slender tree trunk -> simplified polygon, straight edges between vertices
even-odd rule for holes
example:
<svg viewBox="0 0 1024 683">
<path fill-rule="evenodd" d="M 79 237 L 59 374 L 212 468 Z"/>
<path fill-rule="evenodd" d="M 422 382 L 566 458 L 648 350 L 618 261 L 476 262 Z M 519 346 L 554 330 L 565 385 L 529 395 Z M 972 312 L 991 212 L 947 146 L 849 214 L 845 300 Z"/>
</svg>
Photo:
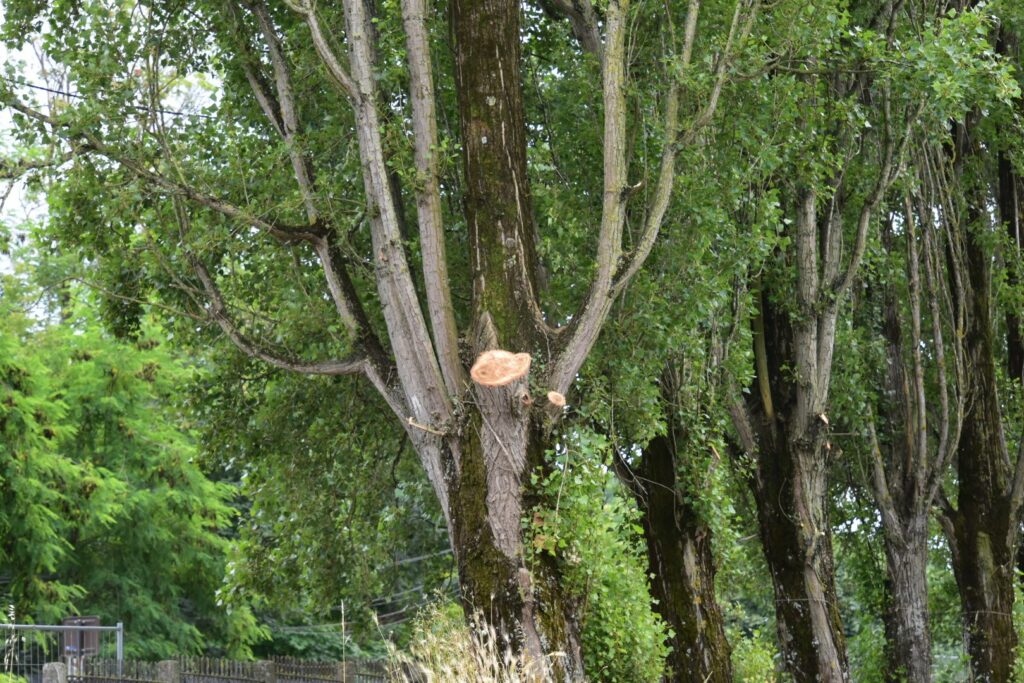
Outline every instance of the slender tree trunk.
<svg viewBox="0 0 1024 683">
<path fill-rule="evenodd" d="M 898 537 L 886 529 L 885 544 L 887 567 L 887 600 L 885 622 L 887 641 L 887 666 L 886 679 L 894 683 L 928 683 L 931 679 L 931 653 L 926 572 L 927 566 L 927 519 L 917 519 Z"/>
<path fill-rule="evenodd" d="M 695 491 L 688 491 L 678 475 L 677 455 L 674 440 L 668 436 L 658 436 L 644 450 L 633 487 L 641 512 L 654 597 L 657 601 L 656 609 L 673 632 L 669 661 L 672 681 L 695 683 L 732 683 L 730 648 L 725 632 L 723 616 L 715 595 L 715 569 L 712 551 L 712 532 L 695 508 L 685 500 L 691 495 L 700 495 Z"/>
</svg>

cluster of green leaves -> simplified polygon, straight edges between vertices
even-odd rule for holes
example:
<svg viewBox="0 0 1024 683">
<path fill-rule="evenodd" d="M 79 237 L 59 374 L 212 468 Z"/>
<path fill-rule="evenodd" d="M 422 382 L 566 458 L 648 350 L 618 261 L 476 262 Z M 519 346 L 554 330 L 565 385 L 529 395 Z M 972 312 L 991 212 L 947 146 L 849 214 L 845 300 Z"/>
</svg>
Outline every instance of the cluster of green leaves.
<svg viewBox="0 0 1024 683">
<path fill-rule="evenodd" d="M 652 612 L 641 530 L 634 501 L 626 495 L 609 469 L 610 446 L 604 436 L 580 430 L 566 434 L 556 451 L 549 455 L 549 473 L 532 473 L 544 502 L 533 509 L 528 523 L 533 552 L 552 555 L 560 564 L 571 593 L 579 601 L 584 655 L 589 678 L 596 681 L 661 681 L 667 652 L 665 624 Z"/>
<path fill-rule="evenodd" d="M 239 482 L 245 505 L 219 601 L 228 606 L 252 605 L 279 627 L 269 648 L 296 654 L 328 655 L 298 641 L 291 624 L 344 620 L 351 639 L 344 644 L 347 656 L 355 656 L 356 648 L 380 650 L 380 634 L 373 622 L 374 614 L 407 611 L 451 580 L 452 564 L 443 520 L 434 497 L 405 438 L 387 427 L 386 408 L 371 388 L 356 390 L 345 379 L 304 377 L 268 369 L 233 352 L 212 357 L 211 370 L 191 386 L 189 404 L 202 434 L 203 460 L 226 479 Z"/>
<path fill-rule="evenodd" d="M 134 340 L 119 341 L 102 330 L 86 294 L 67 284 L 57 298 L 35 287 L 24 272 L 3 276 L 0 304 L 0 503 L 0 570 L 4 593 L 20 619 L 50 624 L 71 613 L 94 613 L 106 623 L 125 622 L 130 657 L 165 657 L 216 650 L 244 656 L 259 633 L 248 609 L 229 614 L 215 605 L 215 593 L 222 580 L 227 542 L 222 533 L 231 526 L 234 488 L 208 480 L 195 462 L 195 439 L 179 394 L 198 372 L 171 352 L 158 325 L 145 319 Z"/>
</svg>

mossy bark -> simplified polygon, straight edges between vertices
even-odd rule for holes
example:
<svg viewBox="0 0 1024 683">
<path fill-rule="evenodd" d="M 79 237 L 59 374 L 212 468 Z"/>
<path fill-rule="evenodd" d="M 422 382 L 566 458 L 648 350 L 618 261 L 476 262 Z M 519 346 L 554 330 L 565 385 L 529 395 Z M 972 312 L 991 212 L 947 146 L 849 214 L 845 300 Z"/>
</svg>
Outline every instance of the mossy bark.
<svg viewBox="0 0 1024 683">
<path fill-rule="evenodd" d="M 519 0 L 452 0 L 450 8 L 464 175 L 463 194 L 473 286 L 472 337 L 468 342 L 473 356 L 494 348 L 534 354 L 544 347 L 545 328 L 538 304 L 536 237 L 526 158 L 526 128 L 520 72 Z M 540 466 L 549 443 L 540 409 L 529 393 L 526 377 L 506 387 L 488 388 L 476 383 L 467 406 L 473 413 L 461 430 L 459 472 L 451 487 L 454 544 L 466 607 L 480 611 L 510 643 L 558 680 L 579 680 L 583 675 L 578 626 L 571 599 L 564 593 L 556 562 L 525 562 L 522 518 L 531 502 L 529 472 Z"/>
<path fill-rule="evenodd" d="M 815 377 L 803 377 L 807 372 L 803 361 L 817 345 L 814 336 L 816 321 L 813 317 L 793 323 L 788 312 L 774 306 L 770 295 L 762 298 L 761 314 L 755 321 L 756 390 L 749 393 L 748 404 L 756 444 L 755 467 L 749 482 L 756 502 L 762 548 L 770 571 L 775 595 L 778 638 L 785 669 L 797 682 L 844 682 L 849 680 L 845 637 L 840 617 L 836 592 L 830 524 L 827 513 L 827 481 L 829 449 L 826 418 L 821 410 L 827 396 L 827 384 Z M 803 407 L 809 403 L 815 406 L 811 411 Z"/>
<path fill-rule="evenodd" d="M 932 661 L 927 592 L 927 520 L 922 520 L 919 529 L 898 540 L 887 534 L 885 543 L 887 566 L 885 629 L 886 633 L 886 680 L 892 683 L 928 683 L 931 679 L 931 667 Z"/>
<path fill-rule="evenodd" d="M 826 488 L 823 472 L 823 456 L 813 442 L 784 442 L 762 451 L 752 485 L 757 505 L 761 541 L 774 586 L 778 637 L 786 669 L 797 682 L 848 682 L 845 637 L 838 609 L 830 529 L 826 512 Z"/>
<path fill-rule="evenodd" d="M 730 683 L 733 679 L 730 658 L 731 650 L 725 632 L 723 616 L 715 594 L 715 568 L 712 550 L 712 532 L 697 510 L 686 501 L 700 492 L 690 490 L 680 475 L 675 440 L 669 436 L 659 436 L 652 440 L 644 450 L 638 466 L 633 491 L 642 514 L 641 520 L 646 544 L 652 594 L 657 601 L 656 610 L 672 630 L 671 651 L 668 660 L 671 681 L 691 683 Z"/>
<path fill-rule="evenodd" d="M 526 157 L 526 127 L 520 75 L 519 8 L 518 0 L 452 0 L 451 13 L 464 173 L 464 211 L 469 234 L 469 250 L 473 281 L 474 319 L 487 315 L 495 325 L 502 348 L 525 352 L 536 339 L 541 318 L 537 304 L 537 271 L 536 236 Z"/>
<path fill-rule="evenodd" d="M 454 533 L 453 544 L 455 548 L 462 596 L 467 610 L 480 613 L 513 650 L 526 653 L 536 671 L 545 670 L 555 680 L 583 680 L 583 667 L 578 623 L 573 600 L 565 594 L 556 563 L 543 561 L 526 564 L 521 544 L 517 553 L 509 555 L 495 535 L 495 519 L 490 513 L 487 502 L 489 480 L 486 454 L 480 437 L 480 429 L 487 429 L 482 416 L 473 419 L 467 427 L 467 436 L 461 442 L 461 469 L 450 493 Z M 544 449 L 543 431 L 530 427 L 525 456 L 527 471 L 541 465 Z M 528 483 L 519 491 L 524 505 L 530 504 Z M 522 526 L 517 521 L 515 532 L 522 535 Z"/>
<path fill-rule="evenodd" d="M 976 681 L 1010 681 L 1017 645 L 1017 637 L 1012 618 L 1015 544 L 1017 519 L 1011 519 L 1010 492 L 1012 471 L 1006 451 L 997 386 L 994 336 L 991 317 L 991 259 L 970 230 L 965 241 L 969 291 L 964 292 L 968 313 L 968 323 L 964 340 L 969 379 L 966 414 L 957 454 L 959 486 L 958 509 L 951 511 L 947 532 L 954 547 L 954 571 L 960 592 L 966 640 Z"/>
</svg>

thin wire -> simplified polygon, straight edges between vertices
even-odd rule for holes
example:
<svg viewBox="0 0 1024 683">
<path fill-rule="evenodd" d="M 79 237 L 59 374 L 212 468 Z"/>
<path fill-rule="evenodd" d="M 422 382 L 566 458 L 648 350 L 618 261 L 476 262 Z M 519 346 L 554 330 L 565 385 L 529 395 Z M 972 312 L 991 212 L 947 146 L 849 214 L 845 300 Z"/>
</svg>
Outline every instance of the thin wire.
<svg viewBox="0 0 1024 683">
<path fill-rule="evenodd" d="M 55 89 L 50 87 L 0 75 L 0 79 L 10 84 L 29 88 L 74 99 L 85 100 L 89 98 L 86 96 L 62 90 Z M 159 109 L 153 109 L 141 105 L 129 104 L 127 106 L 138 111 L 151 112 L 176 116 L 201 118 L 208 119 L 215 119 L 216 117 L 211 115 L 193 112 L 188 112 Z"/>
</svg>

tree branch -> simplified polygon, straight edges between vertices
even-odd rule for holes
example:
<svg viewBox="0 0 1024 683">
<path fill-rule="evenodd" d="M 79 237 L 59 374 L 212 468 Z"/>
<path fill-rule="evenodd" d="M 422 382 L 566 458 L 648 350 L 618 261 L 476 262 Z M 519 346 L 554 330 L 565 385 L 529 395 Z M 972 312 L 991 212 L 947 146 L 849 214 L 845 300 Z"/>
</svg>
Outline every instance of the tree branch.
<svg viewBox="0 0 1024 683">
<path fill-rule="evenodd" d="M 21 159 L 17 160 L 4 159 L 0 159 L 0 180 L 19 180 L 25 173 L 35 170 L 54 168 L 70 160 L 76 156 L 75 151 L 67 151 L 59 154 L 52 158 L 40 160 Z"/>
<path fill-rule="evenodd" d="M 868 425 L 871 447 L 872 473 L 872 488 L 887 531 L 895 535 L 901 544 L 905 541 L 904 526 L 896 510 L 886 475 L 884 462 L 877 437 L 873 416 L 869 416 Z"/>
<path fill-rule="evenodd" d="M 603 72 L 604 128 L 603 150 L 604 158 L 604 183 L 601 226 L 598 239 L 596 275 L 581 309 L 570 328 L 569 340 L 556 361 L 550 377 L 551 388 L 565 395 L 574 377 L 598 335 L 612 303 L 612 283 L 622 248 L 622 235 L 626 212 L 627 188 L 625 80 L 625 36 L 628 27 L 627 14 L 629 0 L 610 0 L 606 16 L 607 34 Z"/>
<path fill-rule="evenodd" d="M 264 3 L 257 0 L 251 4 L 247 4 L 256 16 L 262 33 L 265 39 L 274 73 L 279 106 L 282 136 L 287 146 L 295 177 L 300 189 L 310 225 L 318 221 L 318 213 L 314 201 L 314 174 L 308 159 L 304 154 L 296 138 L 299 129 L 298 114 L 291 82 L 291 75 L 281 42 Z"/>
<path fill-rule="evenodd" d="M 354 104 L 359 98 L 358 88 L 355 82 L 338 60 L 333 50 L 328 43 L 322 31 L 316 14 L 315 3 L 311 3 L 307 0 L 285 0 L 290 7 L 304 16 L 311 33 L 314 46 L 331 79 Z"/>
<path fill-rule="evenodd" d="M 876 183 L 861 208 L 858 220 L 854 249 L 844 274 L 839 280 L 832 285 L 834 300 L 839 301 L 851 287 L 866 249 L 868 232 L 871 218 L 888 189 L 897 176 L 911 138 L 911 130 L 925 104 L 923 100 L 913 113 L 908 113 L 903 132 L 898 144 L 891 130 L 892 126 L 889 122 L 891 114 L 888 93 L 884 97 L 885 126 L 887 139 L 884 145 L 883 157 Z"/>
<path fill-rule="evenodd" d="M 428 311 L 440 366 L 447 390 L 452 396 L 460 394 L 465 384 L 465 375 L 458 353 L 458 334 L 450 290 L 438 176 L 436 106 L 427 29 L 425 24 L 426 0 L 402 0 L 401 7 L 406 36 L 410 77 L 410 98 L 413 116 L 414 153 L 417 172 L 416 194 L 417 216 L 420 234 L 423 273 Z"/>
<path fill-rule="evenodd" d="M 550 12 L 569 19 L 572 26 L 573 33 L 584 51 L 594 55 L 603 62 L 603 47 L 596 14 L 590 0 L 541 0 L 541 5 Z"/>
<path fill-rule="evenodd" d="M 47 115 L 16 100 L 4 98 L 4 104 L 39 122 L 51 127 L 56 134 L 76 147 L 75 154 L 93 152 L 117 163 L 143 180 L 174 195 L 186 198 L 230 218 L 238 220 L 257 228 L 285 243 L 314 242 L 326 233 L 321 225 L 295 226 L 261 218 L 236 205 L 203 192 L 189 185 L 171 179 L 146 167 L 138 161 L 109 146 L 97 136 L 86 131 L 71 133 L 64 122 Z"/>
<path fill-rule="evenodd" d="M 612 2 L 608 8 L 606 51 L 603 65 L 605 116 L 604 158 L 605 174 L 602 222 L 598 241 L 597 272 L 583 304 L 567 330 L 568 338 L 552 372 L 551 382 L 554 389 L 564 394 L 596 339 L 613 302 L 643 265 L 655 244 L 671 199 L 675 173 L 675 161 L 680 144 L 678 133 L 680 87 L 678 79 L 673 77 L 666 96 L 663 126 L 664 140 L 658 179 L 639 239 L 624 263 L 620 264 L 624 221 L 628 194 L 625 131 L 626 122 L 624 89 L 625 71 L 623 48 L 626 6 Z M 725 46 L 715 66 L 715 85 L 709 101 L 693 126 L 695 130 L 709 122 L 716 109 L 728 64 L 739 33 L 743 37 L 751 30 L 758 3 L 754 3 L 741 31 L 740 26 L 745 0 L 738 0 Z M 688 69 L 694 44 L 700 0 L 690 0 L 680 56 L 681 68 Z"/>
<path fill-rule="evenodd" d="M 207 269 L 195 255 L 189 254 L 191 265 L 202 283 L 205 291 L 210 300 L 209 315 L 236 347 L 249 356 L 263 361 L 275 367 L 304 374 L 327 375 L 347 375 L 364 373 L 367 365 L 365 356 L 360 355 L 349 359 L 312 362 L 278 355 L 259 347 L 241 333 L 229 316 L 221 292 Z"/>
<path fill-rule="evenodd" d="M 751 31 L 759 3 L 755 1 L 742 29 L 740 25 L 744 0 L 740 0 L 736 5 L 726 43 L 716 62 L 714 72 L 715 83 L 708 101 L 703 109 L 683 135 L 680 142 L 675 141 L 678 125 L 679 91 L 678 81 L 673 80 L 668 93 L 664 125 L 665 129 L 666 148 L 663 152 L 658 181 L 640 238 L 613 285 L 613 296 L 617 296 L 641 268 L 657 239 L 670 201 L 674 179 L 675 159 L 679 148 L 693 143 L 699 130 L 708 124 L 714 116 L 726 76 L 726 67 L 730 62 L 734 46 L 745 39 Z M 685 71 L 690 64 L 700 4 L 700 0 L 690 0 L 685 28 L 681 60 L 681 66 Z"/>
<path fill-rule="evenodd" d="M 349 0 L 344 5 L 350 49 L 350 58 L 357 95 L 355 101 L 356 125 L 376 266 L 376 281 L 398 373 L 407 402 L 417 422 L 427 425 L 450 418 L 451 406 L 406 260 L 382 145 L 372 58 L 372 29 L 362 0 Z M 440 462 L 427 463 L 428 470 L 436 475 L 442 471 Z M 443 481 L 431 481 L 440 496 L 445 486 Z"/>
</svg>

